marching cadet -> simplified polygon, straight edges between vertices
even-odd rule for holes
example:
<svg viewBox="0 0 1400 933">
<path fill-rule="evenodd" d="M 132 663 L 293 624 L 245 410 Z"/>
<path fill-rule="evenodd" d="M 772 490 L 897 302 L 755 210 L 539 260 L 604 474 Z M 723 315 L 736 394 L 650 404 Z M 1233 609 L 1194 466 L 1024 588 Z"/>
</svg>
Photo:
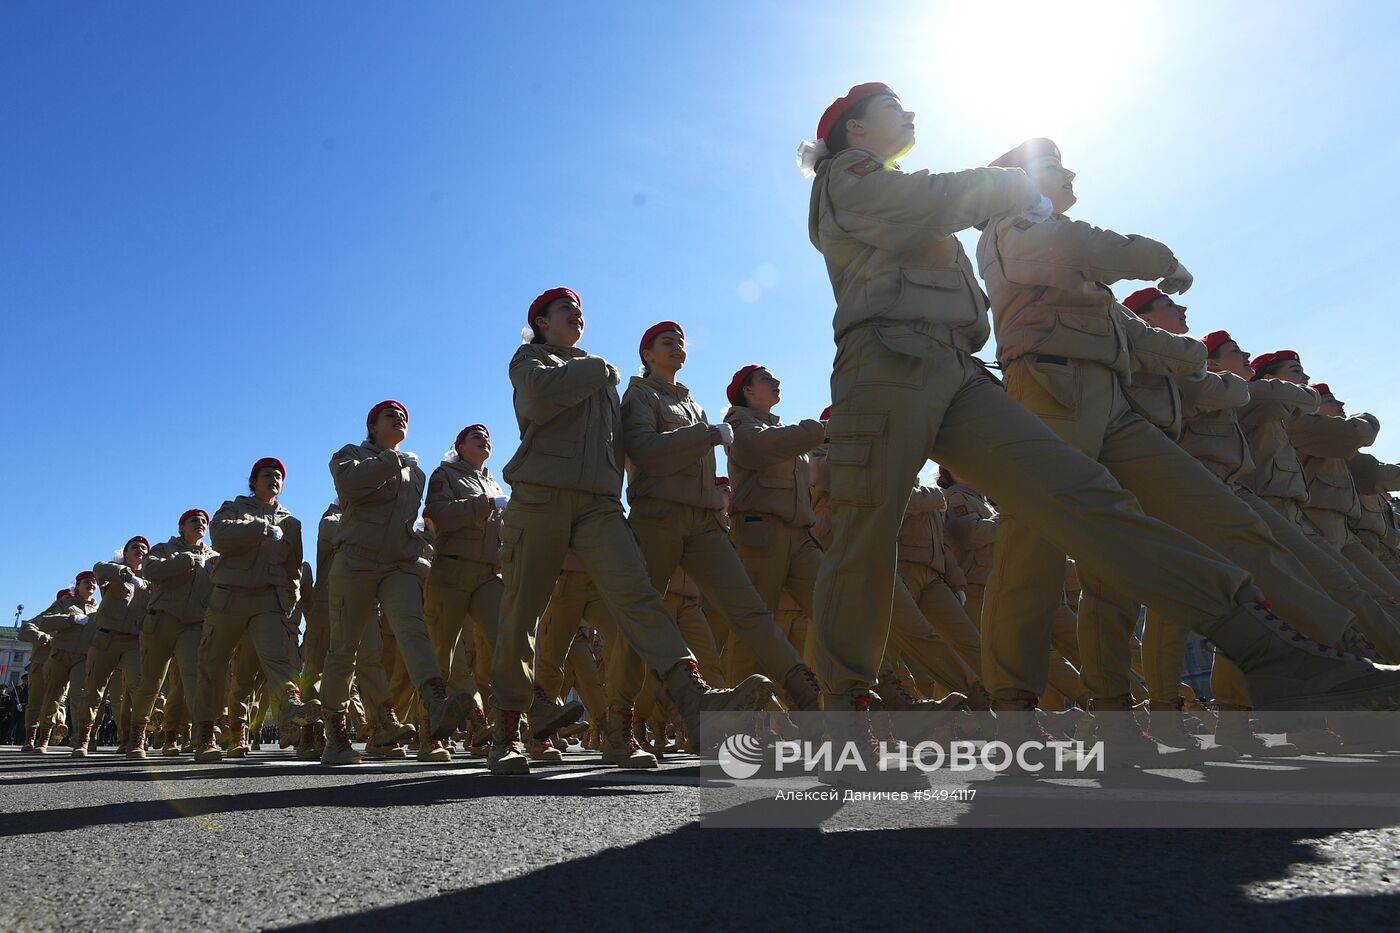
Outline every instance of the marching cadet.
<svg viewBox="0 0 1400 933">
<path fill-rule="evenodd" d="M 699 743 L 701 710 L 757 709 L 771 696 L 771 682 L 757 675 L 729 692 L 711 689 L 701 677 L 694 658 L 662 604 L 621 508 L 622 477 L 625 460 L 616 368 L 576 347 L 585 327 L 579 297 L 572 289 L 556 286 L 532 301 L 526 318 L 533 338 L 515 353 L 509 368 L 522 443 L 503 472 L 513 491 L 502 528 L 504 594 L 500 628 L 492 665 L 492 703 L 501 713 L 495 719 L 489 765 L 495 773 L 525 773 L 529 763 L 516 744 L 521 713 L 529 709 L 533 736 L 541 739 L 580 717 L 582 705 L 559 707 L 542 698 L 533 674 L 535 633 L 566 551 L 572 549 L 592 578 L 623 638 L 661 682 L 670 701 L 679 709 L 688 734 Z"/>
<path fill-rule="evenodd" d="M 812 594 L 821 560 L 821 549 L 810 533 L 816 518 L 811 506 L 809 452 L 825 442 L 825 426 L 820 420 L 810 419 L 784 426 L 772 410 L 780 400 L 780 382 L 767 368 L 751 363 L 736 372 L 725 392 L 731 406 L 723 418 L 728 429 L 728 461 L 732 492 L 729 515 L 733 545 L 724 559 L 730 561 L 734 552 L 752 585 L 741 589 L 760 598 L 767 620 L 758 624 L 740 619 L 711 596 L 730 626 L 730 640 L 726 649 L 730 679 L 735 681 L 761 667 L 770 672 L 796 661 L 780 678 L 799 709 L 816 709 L 821 693 L 814 674 L 771 621 L 785 587 L 810 615 L 812 611 Z"/>
<path fill-rule="evenodd" d="M 1282 613 L 1327 645 L 1335 644 L 1352 621 L 1352 613 L 1307 583 L 1306 569 L 1273 539 L 1265 522 L 1136 410 L 1143 400 L 1136 373 L 1178 395 L 1173 377 L 1203 379 L 1207 352 L 1201 341 L 1148 326 L 1116 304 L 1110 292 L 1092 287 L 1096 281 L 1164 276 L 1161 292 L 1181 291 L 1191 283 L 1165 246 L 1142 237 L 1125 237 L 1063 217 L 1075 201 L 1072 173 L 1061 164 L 1059 150 L 1049 140 L 1031 140 L 996 160 L 996 164 L 1026 168 L 1057 213 L 1041 223 L 1022 216 L 999 219 L 984 232 L 977 253 L 990 292 L 1008 392 L 1042 417 L 1051 429 L 1101 461 L 1138 498 L 1144 509 L 1212 547 L 1249 571 Z M 1129 647 L 1136 616 L 1132 597 L 1085 556 L 1077 560 L 1085 591 L 1078 615 L 1084 679 L 1097 709 L 1125 712 L 1130 708 Z M 1044 614 L 1029 597 L 1042 577 L 1054 577 L 1042 598 L 1049 602 L 1062 586 L 1063 557 L 1022 523 L 1007 520 L 1003 527 L 989 602 L 1001 639 Z M 1112 720 L 1122 728 L 1116 753 L 1126 763 L 1144 763 L 1159 756 L 1156 744 L 1123 715 Z M 997 672 L 1004 690 L 1016 675 Z M 1019 594 L 998 603 L 1003 588 Z"/>
<path fill-rule="evenodd" d="M 1212 367 L 1249 379 L 1250 401 L 1240 411 L 1239 422 L 1244 431 L 1252 464 L 1241 483 L 1246 493 L 1271 507 L 1286 522 L 1270 526 L 1281 541 L 1294 530 L 1302 532 L 1302 541 L 1294 534 L 1288 546 L 1305 559 L 1317 578 L 1338 601 L 1344 603 L 1374 632 L 1393 624 L 1399 604 L 1326 539 L 1302 511 L 1309 495 L 1298 456 L 1286 428 L 1298 416 L 1315 413 L 1321 401 L 1317 392 L 1306 385 L 1307 376 L 1295 351 L 1284 350 L 1263 354 L 1252 360 L 1225 331 L 1207 336 L 1219 342 L 1212 354 Z M 1350 651 L 1360 646 L 1348 645 Z"/>
<path fill-rule="evenodd" d="M 327 652 L 329 635 L 329 572 L 333 556 L 335 531 L 342 513 L 338 499 L 330 503 L 318 522 L 316 557 L 310 609 L 306 614 L 306 627 L 303 635 L 302 654 L 303 665 L 299 682 L 305 704 L 320 703 L 320 685 Z M 298 760 L 318 760 L 323 752 L 325 741 L 324 724 L 318 720 L 313 723 L 309 721 L 301 727 L 295 755 Z"/>
<path fill-rule="evenodd" d="M 754 412 L 760 423 L 749 428 L 742 414 L 726 415 L 725 422 L 714 426 L 677 376 L 687 359 L 684 330 L 676 321 L 661 321 L 644 331 L 638 346 L 644 374 L 631 378 L 621 403 L 628 481 L 629 523 L 638 542 L 656 591 L 664 594 L 677 566 L 685 570 L 705 598 L 727 619 L 734 642 L 729 649 L 731 666 L 740 655 L 740 667 L 731 667 L 730 682 L 760 671 L 783 688 L 792 707 L 810 712 L 820 708 L 820 689 L 798 650 L 779 631 L 773 617 L 787 572 L 764 564 L 764 573 L 757 574 L 741 543 L 738 556 L 718 517 L 725 501 L 716 481 L 715 447 L 730 444 L 731 473 L 737 464 L 742 473 L 735 484 L 753 493 L 730 514 L 735 525 L 751 530 L 757 511 L 736 518 L 737 513 L 767 506 L 801 510 L 808 495 L 805 473 L 799 479 L 792 463 L 805 462 L 806 447 L 793 459 L 774 450 L 778 434 L 791 434 L 792 428 L 772 428 L 778 419 Z M 758 487 L 774 481 L 787 483 L 785 490 L 771 489 L 760 504 Z M 818 550 L 804 527 L 792 540 L 804 540 L 819 560 Z M 633 685 L 640 685 L 642 668 L 636 660 L 631 665 Z M 747 468 L 764 470 L 746 483 Z M 807 576 L 806 593 L 815 577 L 814 565 Z M 744 389 L 737 409 L 747 412 Z M 767 551 L 786 552 L 774 540 Z M 783 530 L 774 524 L 773 534 L 783 536 Z"/>
<path fill-rule="evenodd" d="M 1365 607 L 1357 608 L 1358 598 L 1346 602 L 1373 633 L 1380 633 L 1400 622 L 1400 602 L 1374 577 L 1374 567 L 1360 549 L 1353 548 L 1350 554 L 1330 540 L 1304 512 L 1310 496 L 1300 460 L 1288 429 L 1300 417 L 1315 414 L 1322 401 L 1318 393 L 1307 385 L 1308 377 L 1295 350 L 1281 350 L 1263 354 L 1249 361 L 1251 400 L 1240 415 L 1256 466 L 1249 483 L 1260 497 L 1302 531 L 1310 543 L 1325 553 L 1363 594 Z M 1366 612 L 1371 602 L 1379 604 L 1390 623 L 1389 627 Z M 1229 357 L 1243 356 L 1236 345 Z"/>
<path fill-rule="evenodd" d="M 1317 413 L 1297 415 L 1287 426 L 1289 438 L 1298 454 L 1308 489 L 1308 501 L 1303 507 L 1304 513 L 1328 542 L 1341 551 L 1347 559 L 1394 600 L 1400 601 L 1400 581 L 1349 531 L 1348 522 L 1361 519 L 1361 508 L 1356 488 L 1346 461 L 1376 440 L 1379 430 L 1379 420 L 1368 412 L 1346 417 L 1344 403 L 1335 397 L 1326 383 L 1314 383 L 1310 387 L 1319 393 L 1320 401 Z M 1389 660 L 1400 660 L 1400 641 L 1389 645 L 1379 642 L 1380 633 L 1368 633 L 1380 644 Z"/>
<path fill-rule="evenodd" d="M 21 752 L 43 754 L 47 747 L 50 731 L 47 725 L 42 731 L 42 744 L 40 744 L 40 729 L 37 724 L 37 703 L 43 691 L 43 667 L 50 655 L 51 636 L 37 626 L 37 618 L 47 613 L 66 609 L 66 601 L 71 601 L 74 595 L 72 587 L 58 590 L 53 603 L 37 617 L 22 621 L 17 632 L 18 640 L 31 644 L 32 648 L 27 665 L 28 686 L 24 701 L 23 718 L 24 739 Z M 3 733 L 0 738 L 8 738 Z"/>
<path fill-rule="evenodd" d="M 460 672 L 473 696 L 473 712 L 480 710 L 481 699 L 472 669 L 476 661 L 476 629 L 482 630 L 488 650 L 494 649 L 503 589 L 500 576 L 500 521 L 507 501 L 503 491 L 484 464 L 491 452 L 490 432 L 484 424 L 468 424 L 458 434 L 452 448 L 430 477 L 423 515 L 434 535 L 434 557 L 425 588 L 424 617 L 440 669 L 455 677 L 454 650 L 460 638 L 467 666 Z M 425 738 L 420 722 L 420 759 L 448 747 L 439 740 Z"/>
<path fill-rule="evenodd" d="M 31 658 L 28 702 L 24 711 L 26 738 L 22 751 L 42 754 L 46 751 L 53 728 L 67 693 L 70 672 L 84 661 L 92 630 L 84 624 L 98 606 L 94 598 L 97 588 L 94 572 L 86 570 L 77 574 L 72 589 L 59 591 L 54 602 L 42 613 L 22 625 L 18 637 L 35 645 Z"/>
<path fill-rule="evenodd" d="M 1228 335 L 1220 331 L 1205 338 L 1209 372 L 1184 378 L 1135 373 L 1129 393 L 1139 412 L 1174 438 L 1261 521 L 1269 533 L 1268 561 L 1282 568 L 1293 589 L 1273 584 L 1275 601 L 1306 635 L 1345 649 L 1362 642 L 1354 625 L 1339 630 L 1314 622 L 1326 617 L 1330 608 L 1317 603 L 1318 597 L 1334 597 L 1361 621 L 1368 617 L 1368 610 L 1349 599 L 1339 586 L 1322 583 L 1333 563 L 1317 551 L 1295 527 L 1245 487 L 1244 478 L 1252 460 L 1236 412 L 1250 400 L 1249 383 L 1215 362 Z M 1198 740 L 1183 731 L 1179 677 L 1184 655 L 1185 629 L 1150 611 L 1144 636 L 1144 663 L 1148 670 L 1154 723 L 1163 727 L 1159 739 L 1170 745 L 1201 751 Z M 1140 289 L 1124 299 L 1124 305 L 1150 324 L 1173 334 L 1186 334 L 1186 308 L 1153 287 Z M 1217 736 L 1221 745 L 1256 754 L 1277 754 L 1252 733 L 1246 716 L 1225 716 Z M 1240 672 L 1228 659 L 1221 658 L 1212 677 L 1219 685 L 1217 700 L 1225 707 L 1248 704 Z M 1293 737 L 1306 748 L 1322 733 L 1304 728 Z M 1375 617 L 1388 628 L 1390 623 L 1379 607 L 1372 607 Z"/>
<path fill-rule="evenodd" d="M 268 457 L 255 461 L 248 477 L 249 493 L 224 502 L 214 515 L 210 528 L 211 544 L 220 555 L 212 572 L 210 592 L 198 652 L 197 671 L 191 705 L 195 723 L 195 761 L 218 762 L 223 756 L 214 739 L 214 724 L 229 692 L 230 662 L 244 637 L 250 638 L 270 690 L 279 704 L 279 730 L 287 736 L 307 718 L 297 683 L 298 662 L 288 648 L 283 619 L 294 610 L 296 587 L 302 563 L 303 551 L 300 522 L 277 500 L 287 476 L 284 464 L 276 458 Z M 249 711 L 241 695 L 229 708 L 229 749 L 245 750 Z"/>
<path fill-rule="evenodd" d="M 949 175 L 901 172 L 892 161 L 914 145 L 914 117 L 885 84 L 858 85 L 828 108 L 818 125 L 818 142 L 800 149 L 800 162 L 815 172 L 809 229 L 812 242 L 825 256 L 837 303 L 834 325 L 838 349 L 832 380 L 831 456 L 834 539 L 818 581 L 814 660 L 831 708 L 866 709 L 887 635 L 895 566 L 894 544 L 912 477 L 926 458 L 946 463 L 1060 548 L 1216 642 L 1227 654 L 1246 660 L 1252 688 L 1265 702 L 1345 703 L 1359 694 L 1323 683 L 1342 664 L 1358 691 L 1390 696 L 1392 676 L 1362 661 L 1332 660 L 1292 640 L 1294 633 L 1268 612 L 1246 573 L 1210 553 L 1188 536 L 1146 517 L 1103 467 L 1066 444 L 1004 393 L 973 354 L 988 339 L 987 304 L 954 232 L 1008 214 L 1029 225 L 1048 214 L 1040 193 L 1022 171 L 991 168 Z M 999 687 L 1003 697 L 1029 709 L 1043 686 L 1048 633 L 1036 645 L 996 643 L 983 657 L 1024 655 L 1028 666 L 1019 684 Z M 1102 309 L 1065 310 L 1065 334 L 1072 322 L 1097 331 L 1108 321 Z M 1190 278 L 1166 252 L 1158 270 L 1178 288 Z M 1056 354 L 1048 334 L 1034 352 Z M 870 754 L 878 746 L 866 732 Z"/>
<path fill-rule="evenodd" d="M 94 567 L 94 573 L 102 594 L 102 601 L 90 618 L 83 621 L 94 626 L 86 658 L 82 695 L 71 699 L 74 713 L 74 756 L 86 757 L 100 709 L 104 686 L 120 666 L 123 676 L 123 691 L 130 690 L 140 679 L 139 635 L 150 601 L 150 590 L 142 571 L 144 560 L 150 548 L 149 541 L 138 534 L 125 544 L 118 560 L 99 562 Z M 118 717 L 118 698 L 112 695 L 113 716 Z M 119 746 L 118 752 L 124 752 L 128 749 Z"/>
<path fill-rule="evenodd" d="M 429 716 L 429 738 L 446 740 L 471 710 L 471 695 L 465 691 L 449 694 L 424 621 L 422 572 L 423 538 L 414 530 L 426 480 L 414 454 L 397 449 L 407 434 L 409 418 L 406 406 L 395 400 L 383 400 L 371 408 L 366 419 L 368 436 L 363 442 L 342 447 L 330 460 L 330 470 L 343 511 L 334 539 L 335 553 L 330 571 L 331 629 L 321 692 L 327 738 L 323 764 L 359 764 L 360 756 L 352 749 L 344 722 L 357 652 L 376 602 L 395 636 L 409 673 Z"/>
<path fill-rule="evenodd" d="M 177 524 L 178 534 L 152 548 L 144 561 L 143 574 L 151 584 L 151 601 L 139 638 L 141 679 L 133 692 L 131 745 L 127 758 L 146 758 L 145 735 L 158 692 L 166 679 L 172 657 L 178 666 L 181 683 L 196 684 L 198 677 L 198 658 L 206 604 L 213 585 L 209 565 L 216 553 L 203 540 L 210 523 L 206 510 L 195 508 L 184 511 Z M 169 718 L 174 711 L 168 702 L 164 722 L 167 733 L 178 732 L 178 724 L 172 724 Z"/>
<path fill-rule="evenodd" d="M 1359 453 L 1347 462 L 1355 483 L 1363 515 L 1350 526 L 1364 546 L 1393 574 L 1400 574 L 1400 563 L 1393 542 L 1396 537 L 1395 518 L 1389 493 L 1400 490 L 1400 464 L 1384 463 L 1369 454 Z"/>
</svg>

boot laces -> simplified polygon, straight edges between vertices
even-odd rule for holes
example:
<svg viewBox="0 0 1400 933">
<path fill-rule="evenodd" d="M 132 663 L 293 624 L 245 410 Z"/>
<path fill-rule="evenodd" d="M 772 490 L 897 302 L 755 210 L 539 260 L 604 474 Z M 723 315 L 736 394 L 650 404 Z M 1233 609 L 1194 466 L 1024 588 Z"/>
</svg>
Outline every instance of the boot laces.
<svg viewBox="0 0 1400 933">
<path fill-rule="evenodd" d="M 620 714 L 625 727 L 625 734 L 627 737 L 627 745 L 630 751 L 639 751 L 641 747 L 634 733 L 634 711 L 629 711 L 624 714 Z"/>
<path fill-rule="evenodd" d="M 686 659 L 685 663 L 688 675 L 695 685 L 705 692 L 709 692 L 714 688 L 711 688 L 701 675 L 697 661 L 693 659 Z"/>
<path fill-rule="evenodd" d="M 1364 662 L 1365 658 L 1319 642 L 1307 636 L 1273 613 L 1268 603 L 1258 603 L 1255 607 L 1260 610 L 1268 622 L 1274 625 L 1279 632 L 1288 636 L 1291 642 L 1319 656 L 1357 662 Z"/>
<path fill-rule="evenodd" d="M 426 682 L 425 686 L 427 686 L 431 694 L 435 697 L 440 700 L 446 699 L 448 694 L 447 688 L 445 682 L 440 678 L 432 678 Z"/>
<path fill-rule="evenodd" d="M 519 726 L 521 715 L 520 711 L 511 710 L 502 712 L 503 719 L 502 723 L 506 741 L 505 743 L 507 752 L 514 753 L 519 753 Z"/>
</svg>

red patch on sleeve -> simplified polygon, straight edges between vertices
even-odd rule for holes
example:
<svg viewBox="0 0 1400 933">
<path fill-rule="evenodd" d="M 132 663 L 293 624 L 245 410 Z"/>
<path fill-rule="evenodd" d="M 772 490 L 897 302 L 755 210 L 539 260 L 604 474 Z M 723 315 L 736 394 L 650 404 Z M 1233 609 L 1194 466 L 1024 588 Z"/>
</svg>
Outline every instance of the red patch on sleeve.
<svg viewBox="0 0 1400 933">
<path fill-rule="evenodd" d="M 848 167 L 847 171 L 859 177 L 864 177 L 882 169 L 883 165 L 879 160 L 872 158 L 867 158 Z"/>
<path fill-rule="evenodd" d="M 955 506 L 955 511 L 958 516 L 966 516 L 969 511 L 968 507 L 963 505 Z"/>
</svg>

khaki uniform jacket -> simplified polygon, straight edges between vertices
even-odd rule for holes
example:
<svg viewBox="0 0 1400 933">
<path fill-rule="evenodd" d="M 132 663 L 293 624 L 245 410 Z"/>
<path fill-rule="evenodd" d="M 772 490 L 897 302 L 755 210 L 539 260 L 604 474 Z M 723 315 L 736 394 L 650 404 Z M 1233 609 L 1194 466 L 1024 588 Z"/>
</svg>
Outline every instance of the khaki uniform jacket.
<svg viewBox="0 0 1400 933">
<path fill-rule="evenodd" d="M 522 443 L 502 473 L 511 486 L 522 483 L 574 490 L 621 499 L 624 454 L 619 400 L 607 361 L 578 349 L 530 343 L 519 347 L 508 369 L 514 390 L 513 401 Z"/>
<path fill-rule="evenodd" d="M 224 503 L 215 514 L 210 526 L 211 543 L 220 554 L 212 575 L 213 585 L 259 590 L 271 588 L 277 592 L 284 610 L 290 614 L 296 603 L 296 595 L 303 557 L 303 546 L 300 521 L 279 504 L 269 506 L 253 496 L 240 496 Z M 273 525 L 282 529 L 282 538 L 274 539 L 270 531 Z"/>
<path fill-rule="evenodd" d="M 723 497 L 715 485 L 716 463 L 714 448 L 719 434 L 708 422 L 704 411 L 683 384 L 672 386 L 655 377 L 632 377 L 621 402 L 628 478 L 627 497 L 632 505 L 642 498 L 654 498 L 714 511 L 723 507 Z"/>
<path fill-rule="evenodd" d="M 318 524 L 313 596 L 315 602 L 329 602 L 329 573 L 335 550 L 335 537 L 342 514 L 342 509 L 338 503 L 332 503 L 324 512 Z"/>
<path fill-rule="evenodd" d="M 1394 517 L 1389 495 L 1390 491 L 1400 491 L 1400 464 L 1383 463 L 1370 454 L 1358 453 L 1347 462 L 1355 483 L 1363 514 L 1360 520 L 1352 524 L 1355 531 L 1371 533 L 1394 548 L 1394 543 L 1388 540 L 1395 532 Z"/>
<path fill-rule="evenodd" d="M 956 483 L 945 490 L 946 501 L 945 526 L 948 533 L 948 542 L 968 584 L 985 586 L 991 574 L 996 540 L 999 531 L 998 514 L 982 494 L 966 483 Z"/>
<path fill-rule="evenodd" d="M 423 499 L 426 477 L 413 457 L 367 441 L 342 447 L 331 459 L 330 470 L 343 511 L 333 541 L 336 550 L 344 549 L 358 564 L 370 566 L 410 562 L 416 564 L 422 555 L 425 540 L 414 528 Z"/>
<path fill-rule="evenodd" d="M 725 421 L 733 427 L 734 441 L 728 457 L 732 494 L 731 513 L 762 513 L 775 516 L 788 526 L 810 528 L 816 521 L 811 502 L 808 452 L 825 441 L 825 429 L 819 421 L 808 419 L 793 425 L 782 425 L 775 414 L 763 416 L 744 406 L 734 406 L 725 414 Z"/>
<path fill-rule="evenodd" d="M 193 548 L 178 535 L 151 548 L 143 564 L 143 574 L 151 583 L 153 594 L 149 610 L 166 612 L 187 623 L 198 623 L 203 621 L 209 594 L 212 587 L 211 564 L 217 564 L 215 550 L 202 543 Z"/>
<path fill-rule="evenodd" d="M 915 486 L 912 492 L 897 540 L 899 561 L 929 566 L 943 577 L 950 586 L 963 586 L 967 581 L 961 568 L 948 552 L 945 539 L 945 517 L 947 504 L 942 490 L 936 486 Z"/>
<path fill-rule="evenodd" d="M 500 554 L 500 531 L 502 512 L 496 507 L 495 500 L 505 494 L 485 466 L 479 471 L 464 461 L 443 461 L 430 477 L 424 513 L 425 519 L 431 520 L 436 531 L 433 547 L 435 555 L 469 559 L 492 565 L 498 565 Z"/>
<path fill-rule="evenodd" d="M 102 597 L 101 602 L 89 624 L 100 630 L 123 634 L 137 635 L 140 631 L 149 607 L 152 591 L 149 584 L 144 584 L 144 574 L 133 572 L 125 563 L 109 562 L 98 562 L 93 569 Z M 135 582 L 139 577 L 144 585 L 139 585 Z M 90 640 L 92 635 L 84 635 Z"/>
<path fill-rule="evenodd" d="M 1183 376 L 1179 383 L 1183 388 L 1184 423 L 1179 442 L 1183 448 L 1225 483 L 1233 487 L 1242 485 L 1254 470 L 1254 462 L 1249 449 L 1249 445 L 1239 421 L 1239 412 L 1250 400 L 1250 383 L 1230 373 L 1207 373 L 1202 381 Z"/>
<path fill-rule="evenodd" d="M 837 303 L 834 322 L 836 340 L 858 325 L 877 324 L 895 352 L 907 352 L 898 345 L 908 338 L 907 325 L 937 325 L 945 342 L 971 353 L 984 345 L 989 334 L 987 298 L 975 280 L 972 266 L 954 233 L 1003 214 L 1027 210 L 1040 202 L 1040 193 L 1020 169 L 980 168 L 954 173 L 904 172 L 859 149 L 848 149 L 817 165 L 809 208 L 809 238 L 824 257 Z"/>
<path fill-rule="evenodd" d="M 1059 216 L 1039 223 L 1015 214 L 996 220 L 983 232 L 977 248 L 978 267 L 991 295 L 999 361 L 1004 365 L 1029 354 L 1052 358 L 1059 370 L 1031 367 L 1050 394 L 1068 408 L 1078 408 L 1078 387 L 1065 371 L 1064 360 L 1080 360 L 1102 364 L 1118 373 L 1126 386 L 1133 371 L 1187 375 L 1203 372 L 1208 352 L 1201 341 L 1155 329 L 1118 304 L 1108 285 L 1124 279 L 1162 279 L 1177 266 L 1170 249 L 1147 237 L 1127 236 Z"/>
<path fill-rule="evenodd" d="M 1226 380 L 1227 374 L 1202 372 L 1191 375 L 1170 375 L 1138 371 L 1133 374 L 1127 393 L 1129 401 L 1135 411 L 1177 441 L 1181 441 L 1185 419 L 1198 414 L 1236 408 L 1248 402 L 1248 384 L 1232 375 L 1233 383 Z"/>
<path fill-rule="evenodd" d="M 1362 448 L 1374 443 L 1380 427 L 1378 419 L 1366 412 L 1348 418 L 1311 414 L 1299 416 L 1288 423 L 1286 429 L 1301 462 L 1308 489 L 1307 510 L 1339 512 L 1354 522 L 1363 517 L 1355 482 L 1347 463 Z"/>
<path fill-rule="evenodd" d="M 90 645 L 95 628 L 94 621 L 90 618 L 87 624 L 77 625 L 72 622 L 73 618 L 78 615 L 93 616 L 99 607 L 96 601 L 84 602 L 75 595 L 56 600 L 51 606 L 33 620 L 34 627 L 48 635 L 51 639 L 45 651 L 60 650 L 76 654 L 85 654 Z"/>
<path fill-rule="evenodd" d="M 1296 416 L 1315 413 L 1320 403 L 1320 395 L 1311 388 L 1276 379 L 1266 378 L 1250 382 L 1250 402 L 1241 410 L 1240 418 L 1255 464 L 1254 471 L 1245 484 L 1260 497 L 1305 502 L 1308 498 L 1308 489 L 1298 457 L 1285 426 Z"/>
</svg>

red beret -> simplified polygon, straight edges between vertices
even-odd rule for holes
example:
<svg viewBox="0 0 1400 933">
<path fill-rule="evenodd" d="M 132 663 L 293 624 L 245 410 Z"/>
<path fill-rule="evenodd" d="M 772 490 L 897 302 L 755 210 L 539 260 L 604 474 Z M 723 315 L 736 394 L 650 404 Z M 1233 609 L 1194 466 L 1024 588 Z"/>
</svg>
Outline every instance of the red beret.
<svg viewBox="0 0 1400 933">
<path fill-rule="evenodd" d="M 715 485 L 718 486 L 729 485 L 730 481 L 729 477 L 724 475 L 720 475 L 715 477 Z"/>
<path fill-rule="evenodd" d="M 1233 340 L 1228 331 L 1222 330 L 1217 330 L 1206 335 L 1203 339 L 1209 353 L 1213 354 L 1225 343 Z"/>
<path fill-rule="evenodd" d="M 194 508 L 185 511 L 180 517 L 177 525 L 183 525 L 184 521 L 189 518 L 196 515 L 202 515 L 207 525 L 210 519 L 209 514 L 204 510 L 200 508 Z"/>
<path fill-rule="evenodd" d="M 489 429 L 483 424 L 476 423 L 464 427 L 458 434 L 454 443 L 454 447 L 462 442 L 467 436 L 471 432 L 478 429 L 484 433 L 489 441 L 490 435 Z"/>
<path fill-rule="evenodd" d="M 128 547 L 137 542 L 144 544 L 149 551 L 150 544 L 147 538 L 141 535 L 137 535 L 128 540 L 124 546 L 123 551 Z"/>
<path fill-rule="evenodd" d="M 1122 304 L 1135 314 L 1140 315 L 1143 309 L 1147 307 L 1154 299 L 1167 296 L 1157 286 L 1148 286 L 1135 291 L 1123 299 Z"/>
<path fill-rule="evenodd" d="M 1327 396 L 1331 395 L 1335 398 L 1334 394 L 1327 383 L 1319 382 L 1310 384 L 1310 387 L 1319 393 L 1320 395 Z"/>
<path fill-rule="evenodd" d="M 378 403 L 371 408 L 367 416 L 367 427 L 371 427 L 379 413 L 389 408 L 395 408 L 402 412 L 406 422 L 409 420 L 409 414 L 404 404 L 396 400 L 391 399 L 387 399 Z"/>
<path fill-rule="evenodd" d="M 93 570 L 85 570 L 78 573 L 75 578 L 75 583 L 79 583 L 86 579 L 90 579 L 95 577 Z"/>
<path fill-rule="evenodd" d="M 741 385 L 751 374 L 764 367 L 760 364 L 752 363 L 746 365 L 735 372 L 726 390 L 726 397 L 732 405 L 741 405 L 743 401 Z"/>
<path fill-rule="evenodd" d="M 1249 362 L 1252 370 L 1258 371 L 1274 363 L 1290 360 L 1300 362 L 1300 358 L 1296 350 L 1284 349 L 1261 354 Z"/>
<path fill-rule="evenodd" d="M 673 321 L 662 321 L 653 325 L 643 334 L 639 346 L 639 353 L 647 348 L 656 337 L 662 333 L 669 331 L 679 333 L 683 340 L 685 336 L 682 326 Z"/>
<path fill-rule="evenodd" d="M 1018 167 L 1024 169 L 1031 160 L 1043 156 L 1053 156 L 1058 159 L 1062 157 L 1060 150 L 1053 140 L 1046 138 L 1033 138 L 1026 141 L 989 163 L 990 166 L 1008 168 Z"/>
<path fill-rule="evenodd" d="M 254 476 L 262 469 L 266 467 L 271 467 L 277 469 L 281 474 L 285 482 L 287 476 L 287 472 L 282 461 L 274 457 L 264 457 L 255 462 L 250 472 L 250 476 Z M 379 408 L 386 403 L 381 403 L 381 406 L 376 406 L 376 410 L 371 413 L 370 419 L 371 423 Z M 399 403 L 391 403 L 396 405 Z"/>
<path fill-rule="evenodd" d="M 73 590 L 65 588 L 57 591 L 55 599 L 61 599 L 75 596 Z"/>
<path fill-rule="evenodd" d="M 846 95 L 833 101 L 822 114 L 816 130 L 817 141 L 825 140 L 830 132 L 847 113 L 864 99 L 879 94 L 897 96 L 888 86 L 881 82 L 868 82 L 853 86 Z"/>
<path fill-rule="evenodd" d="M 818 420 L 823 421 L 828 421 L 832 410 L 832 405 L 827 405 L 820 415 Z"/>
<path fill-rule="evenodd" d="M 560 298 L 570 298 L 581 307 L 581 300 L 575 291 L 567 287 L 558 286 L 546 290 L 533 300 L 529 307 L 527 318 L 527 326 L 533 327 L 535 318 L 544 314 L 551 302 Z"/>
</svg>

